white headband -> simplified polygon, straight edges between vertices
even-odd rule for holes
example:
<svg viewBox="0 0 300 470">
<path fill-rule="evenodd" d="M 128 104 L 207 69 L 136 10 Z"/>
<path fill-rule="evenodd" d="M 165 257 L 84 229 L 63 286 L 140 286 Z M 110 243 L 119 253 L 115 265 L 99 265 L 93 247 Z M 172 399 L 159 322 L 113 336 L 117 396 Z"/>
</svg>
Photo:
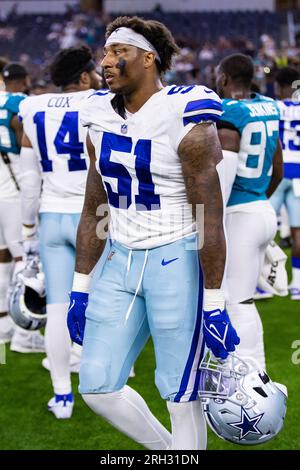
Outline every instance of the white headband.
<svg viewBox="0 0 300 470">
<path fill-rule="evenodd" d="M 122 44 L 126 44 L 134 46 L 149 52 L 153 52 L 157 60 L 161 62 L 159 55 L 157 51 L 149 41 L 142 35 L 136 32 L 130 28 L 125 27 L 121 27 L 112 32 L 112 34 L 106 39 L 105 47 L 114 44 L 118 43 Z"/>
</svg>

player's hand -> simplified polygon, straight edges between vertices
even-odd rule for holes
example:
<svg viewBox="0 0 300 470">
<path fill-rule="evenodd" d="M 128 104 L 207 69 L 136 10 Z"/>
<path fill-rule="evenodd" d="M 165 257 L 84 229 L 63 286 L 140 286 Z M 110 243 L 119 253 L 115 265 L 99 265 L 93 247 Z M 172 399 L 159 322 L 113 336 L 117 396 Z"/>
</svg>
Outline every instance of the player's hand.
<svg viewBox="0 0 300 470">
<path fill-rule="evenodd" d="M 82 346 L 85 326 L 85 313 L 88 303 L 88 298 L 89 294 L 87 293 L 72 291 L 70 295 L 70 303 L 68 311 L 67 320 L 67 324 L 72 341 Z"/>
<path fill-rule="evenodd" d="M 232 325 L 226 310 L 215 309 L 210 311 L 203 311 L 204 318 L 203 325 L 203 332 L 206 345 L 212 352 L 216 358 L 225 359 L 227 358 L 229 352 L 233 352 L 235 350 L 235 346 L 239 344 L 240 340 L 235 330 Z"/>
</svg>

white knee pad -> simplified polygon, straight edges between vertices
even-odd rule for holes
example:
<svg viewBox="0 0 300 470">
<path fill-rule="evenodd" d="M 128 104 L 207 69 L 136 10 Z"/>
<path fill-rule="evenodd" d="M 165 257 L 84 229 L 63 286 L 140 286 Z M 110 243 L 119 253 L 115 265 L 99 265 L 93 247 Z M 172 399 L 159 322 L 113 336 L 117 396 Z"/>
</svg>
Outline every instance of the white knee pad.
<svg viewBox="0 0 300 470">
<path fill-rule="evenodd" d="M 118 393 L 116 392 L 106 392 L 109 385 L 108 381 L 109 376 L 109 372 L 108 365 L 103 362 L 94 360 L 94 362 L 90 361 L 86 362 L 83 360 L 80 367 L 80 391 L 86 393 L 86 389 L 88 392 L 100 394 L 105 396 L 109 396 L 113 393 Z"/>
<path fill-rule="evenodd" d="M 7 300 L 8 288 L 10 283 L 12 268 L 12 263 L 10 262 L 8 263 L 0 263 L 0 313 L 7 312 L 8 310 L 8 298 Z"/>
</svg>

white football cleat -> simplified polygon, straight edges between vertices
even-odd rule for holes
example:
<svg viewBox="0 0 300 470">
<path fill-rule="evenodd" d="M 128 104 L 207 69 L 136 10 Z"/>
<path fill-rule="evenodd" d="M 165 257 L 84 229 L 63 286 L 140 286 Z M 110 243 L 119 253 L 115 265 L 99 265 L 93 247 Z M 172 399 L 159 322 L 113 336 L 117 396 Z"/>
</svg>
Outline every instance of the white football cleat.
<svg viewBox="0 0 300 470">
<path fill-rule="evenodd" d="M 295 287 L 290 287 L 291 300 L 300 300 L 300 289 Z"/>
<path fill-rule="evenodd" d="M 271 298 L 274 296 L 273 294 L 257 287 L 256 290 L 256 291 L 253 297 L 254 300 L 261 300 Z"/>
<path fill-rule="evenodd" d="M 48 403 L 48 410 L 54 414 L 57 419 L 67 419 L 71 418 L 74 404 L 74 398 L 72 393 L 68 393 L 70 394 L 63 395 L 59 395 L 55 394 L 55 395 Z"/>
<path fill-rule="evenodd" d="M 45 353 L 45 345 L 44 336 L 38 331 L 25 331 L 27 330 L 19 331 L 22 329 L 16 329 L 13 335 L 10 348 L 12 352 L 29 353 Z"/>
</svg>

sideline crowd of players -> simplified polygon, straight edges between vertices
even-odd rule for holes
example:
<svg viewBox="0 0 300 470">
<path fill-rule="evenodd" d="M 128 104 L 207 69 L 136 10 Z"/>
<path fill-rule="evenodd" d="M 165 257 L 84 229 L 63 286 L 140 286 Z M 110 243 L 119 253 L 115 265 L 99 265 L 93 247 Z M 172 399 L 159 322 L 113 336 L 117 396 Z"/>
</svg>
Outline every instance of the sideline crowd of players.
<svg viewBox="0 0 300 470">
<path fill-rule="evenodd" d="M 205 344 L 217 358 L 225 359 L 235 348 L 241 357 L 253 357 L 262 369 L 266 369 L 262 324 L 253 298 L 269 243 L 273 240 L 277 229 L 276 215 L 285 204 L 292 235 L 292 264 L 291 299 L 300 301 L 300 103 L 293 95 L 292 85 L 300 77 L 295 69 L 285 68 L 278 73 L 278 102 L 252 91 L 254 68 L 251 58 L 240 53 L 225 57 L 216 69 L 216 92 L 199 85 L 162 87 L 160 75 L 170 68 L 172 56 L 179 50 L 167 29 L 154 22 L 146 22 L 155 40 L 144 34 L 146 27 L 143 20 L 120 18 L 109 25 L 102 68 L 107 86 L 99 75 L 90 50 L 85 46 L 60 50 L 51 64 L 50 73 L 53 84 L 61 89 L 60 93 L 43 93 L 43 84 L 30 94 L 29 76 L 22 65 L 3 62 L 1 72 L 5 86 L 0 98 L 0 342 L 10 343 L 14 352 L 48 352 L 42 364 L 50 370 L 54 393 L 47 407 L 58 419 L 71 418 L 74 402 L 70 377 L 71 371 L 78 371 L 83 333 L 85 338 L 80 376 L 80 390 L 87 405 L 120 430 L 150 449 L 202 449 L 206 447 L 205 422 L 196 388 L 199 381 L 197 369 Z M 45 277 L 47 321 L 44 337 L 39 331 L 29 331 L 14 324 L 9 314 L 8 295 L 20 280 L 28 259 L 39 257 Z M 172 436 L 154 417 L 141 397 L 126 384 L 135 360 L 151 333 L 156 355 L 156 384 L 167 403 L 172 425 Z M 204 205 L 204 245 L 200 251 L 201 269 L 198 264 L 197 250 L 186 250 L 185 243 L 197 244 L 195 214 L 185 208 L 178 220 L 171 216 L 188 203 Z M 96 235 L 98 225 L 107 221 L 96 209 L 108 202 L 110 214 L 109 242 Z M 226 251 L 223 227 L 223 204 L 218 185 L 219 178 L 226 203 L 227 270 L 224 279 Z M 204 308 L 204 325 L 196 312 Z M 158 259 L 168 269 L 157 270 Z M 219 311 L 221 328 L 213 318 Z M 164 50 L 159 44 L 160 36 L 164 38 Z M 130 99 L 136 89 L 138 98 Z M 195 412 L 199 419 L 194 423 Z"/>
</svg>

